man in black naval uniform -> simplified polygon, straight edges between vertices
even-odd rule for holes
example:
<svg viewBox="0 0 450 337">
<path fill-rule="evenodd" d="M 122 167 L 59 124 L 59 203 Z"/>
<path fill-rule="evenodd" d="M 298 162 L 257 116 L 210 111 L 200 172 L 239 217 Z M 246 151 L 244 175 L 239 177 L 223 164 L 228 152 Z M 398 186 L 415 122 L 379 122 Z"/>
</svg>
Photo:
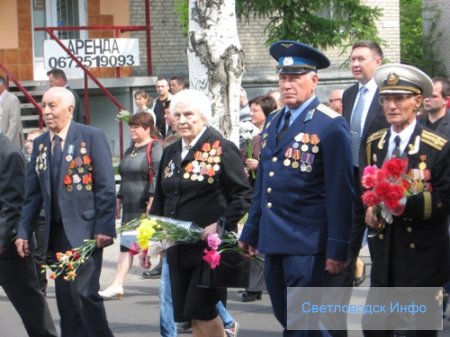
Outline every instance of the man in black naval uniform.
<svg viewBox="0 0 450 337">
<path fill-rule="evenodd" d="M 318 82 L 317 70 L 328 67 L 330 63 L 327 57 L 315 49 L 296 41 L 280 41 L 271 46 L 270 53 L 278 62 L 279 86 L 285 107 L 269 115 L 261 135 L 262 148 L 252 206 L 240 239 L 240 245 L 252 254 L 258 250 L 265 255 L 265 279 L 275 315 L 283 327 L 285 337 L 310 336 L 322 336 L 322 331 L 287 330 L 287 287 L 320 287 L 324 285 L 325 271 L 338 274 L 343 268 L 346 260 L 353 217 L 353 168 L 350 136 L 348 126 L 344 118 L 318 101 L 315 92 Z"/>
<path fill-rule="evenodd" d="M 424 187 L 418 193 L 404 198 L 405 209 L 401 215 L 393 217 L 393 222 L 389 224 L 378 218 L 372 207 L 367 208 L 366 221 L 371 231 L 369 237 L 372 247 L 371 287 L 442 287 L 448 279 L 448 216 L 450 204 L 450 148 L 448 139 L 419 124 L 416 119 L 416 113 L 425 97 L 431 96 L 433 91 L 433 83 L 427 75 L 415 67 L 399 64 L 387 64 L 377 69 L 375 79 L 380 89 L 380 100 L 390 127 L 374 133 L 368 137 L 365 162 L 369 165 L 381 166 L 385 160 L 397 155 L 408 159 L 408 172 L 411 176 L 422 180 Z M 394 331 L 364 331 L 364 336 L 427 337 L 437 336 L 437 331 Z"/>
</svg>

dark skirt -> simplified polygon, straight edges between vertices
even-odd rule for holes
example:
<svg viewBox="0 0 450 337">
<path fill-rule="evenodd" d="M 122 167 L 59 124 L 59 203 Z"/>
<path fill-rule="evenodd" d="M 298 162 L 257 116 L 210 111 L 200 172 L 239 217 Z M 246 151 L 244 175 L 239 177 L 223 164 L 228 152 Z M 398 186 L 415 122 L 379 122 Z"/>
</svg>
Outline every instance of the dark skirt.
<svg viewBox="0 0 450 337">
<path fill-rule="evenodd" d="M 198 284 L 202 262 L 203 251 L 206 247 L 206 243 L 203 241 L 195 243 L 181 243 L 167 249 L 167 259 L 169 266 L 170 278 L 175 322 L 181 322 L 194 319 L 203 320 L 212 320 L 217 316 L 216 305 L 219 300 L 226 304 L 227 290 L 223 288 L 209 288 L 199 287 Z"/>
</svg>

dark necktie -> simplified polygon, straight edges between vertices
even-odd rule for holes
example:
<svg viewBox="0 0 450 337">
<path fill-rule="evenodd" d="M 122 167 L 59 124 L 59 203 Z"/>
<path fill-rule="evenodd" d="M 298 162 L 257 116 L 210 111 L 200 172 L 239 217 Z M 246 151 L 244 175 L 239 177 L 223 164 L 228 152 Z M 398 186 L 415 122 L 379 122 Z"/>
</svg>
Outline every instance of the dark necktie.
<svg viewBox="0 0 450 337">
<path fill-rule="evenodd" d="M 394 139 L 395 146 L 392 152 L 391 157 L 400 157 L 401 155 L 401 147 L 400 149 L 401 138 L 397 135 Z"/>
<path fill-rule="evenodd" d="M 276 141 L 277 139 L 277 144 L 279 143 L 287 131 L 289 127 L 290 121 L 291 113 L 288 109 L 284 114 L 284 123 L 277 136 Z"/>
<path fill-rule="evenodd" d="M 53 141 L 52 167 L 51 178 L 52 203 L 52 216 L 54 220 L 59 221 L 61 217 L 58 200 L 59 177 L 59 173 L 62 156 L 61 138 L 57 135 L 55 135 Z"/>
</svg>

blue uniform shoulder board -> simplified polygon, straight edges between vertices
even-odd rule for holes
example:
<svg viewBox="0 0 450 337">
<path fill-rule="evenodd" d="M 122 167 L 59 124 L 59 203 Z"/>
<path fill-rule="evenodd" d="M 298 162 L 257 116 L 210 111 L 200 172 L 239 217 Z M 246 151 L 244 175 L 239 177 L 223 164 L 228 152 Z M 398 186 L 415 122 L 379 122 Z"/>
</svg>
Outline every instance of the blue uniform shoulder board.
<svg viewBox="0 0 450 337">
<path fill-rule="evenodd" d="M 442 149 L 448 141 L 446 139 L 434 133 L 427 130 L 423 130 L 422 133 L 421 141 L 426 144 L 438 150 L 442 150 Z"/>
<path fill-rule="evenodd" d="M 337 117 L 341 116 L 341 115 L 329 107 L 321 103 L 321 104 L 318 105 L 316 109 L 317 110 L 321 112 L 329 117 L 333 119 Z"/>
</svg>

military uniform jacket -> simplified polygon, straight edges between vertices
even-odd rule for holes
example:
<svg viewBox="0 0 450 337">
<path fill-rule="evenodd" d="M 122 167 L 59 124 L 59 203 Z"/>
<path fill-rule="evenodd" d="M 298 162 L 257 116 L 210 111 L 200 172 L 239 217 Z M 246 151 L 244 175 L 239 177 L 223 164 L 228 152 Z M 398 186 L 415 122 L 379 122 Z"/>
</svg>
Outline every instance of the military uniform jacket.
<svg viewBox="0 0 450 337">
<path fill-rule="evenodd" d="M 71 121 L 63 148 L 63 155 L 60 166 L 58 186 L 58 200 L 65 233 L 72 247 L 80 246 L 87 239 L 92 239 L 97 233 L 115 237 L 115 202 L 116 198 L 114 176 L 111 155 L 106 137 L 100 130 Z M 50 133 L 46 132 L 34 140 L 33 149 L 27 171 L 26 199 L 22 210 L 22 214 L 18 228 L 18 238 L 30 240 L 36 221 L 43 204 L 45 211 L 46 235 L 45 245 L 47 249 L 50 235 L 52 199 L 51 176 L 51 146 Z"/>
<path fill-rule="evenodd" d="M 406 207 L 402 215 L 395 217 L 392 224 L 386 224 L 384 230 L 373 233 L 369 238 L 372 248 L 372 259 L 371 286 L 442 286 L 447 282 L 448 250 L 448 228 L 447 217 L 450 204 L 450 150 L 448 141 L 444 138 L 424 127 L 417 124 L 405 151 L 408 161 L 408 170 L 428 170 L 431 184 L 431 190 L 407 197 Z M 366 162 L 370 165 L 381 166 L 386 157 L 390 133 L 388 129 L 383 129 L 369 136 L 366 149 L 367 153 Z"/>
<path fill-rule="evenodd" d="M 249 209 L 252 194 L 243 166 L 238 148 L 231 142 L 223 138 L 217 131 L 208 127 L 198 141 L 189 151 L 185 158 L 181 161 L 182 143 L 181 139 L 170 145 L 164 150 L 159 171 L 157 177 L 157 184 L 151 212 L 153 214 L 194 222 L 202 227 L 206 227 L 222 218 L 226 222 L 228 230 L 236 230 L 236 224 Z"/>
<path fill-rule="evenodd" d="M 325 254 L 329 259 L 346 260 L 349 238 L 353 221 L 353 202 L 354 198 L 351 144 L 348 127 L 344 118 L 315 99 L 290 126 L 277 146 L 276 139 L 278 126 L 282 118 L 284 110 L 276 111 L 269 115 L 261 135 L 262 149 L 257 174 L 255 193 L 251 209 L 240 240 L 255 247 L 266 254 L 301 255 Z"/>
</svg>

